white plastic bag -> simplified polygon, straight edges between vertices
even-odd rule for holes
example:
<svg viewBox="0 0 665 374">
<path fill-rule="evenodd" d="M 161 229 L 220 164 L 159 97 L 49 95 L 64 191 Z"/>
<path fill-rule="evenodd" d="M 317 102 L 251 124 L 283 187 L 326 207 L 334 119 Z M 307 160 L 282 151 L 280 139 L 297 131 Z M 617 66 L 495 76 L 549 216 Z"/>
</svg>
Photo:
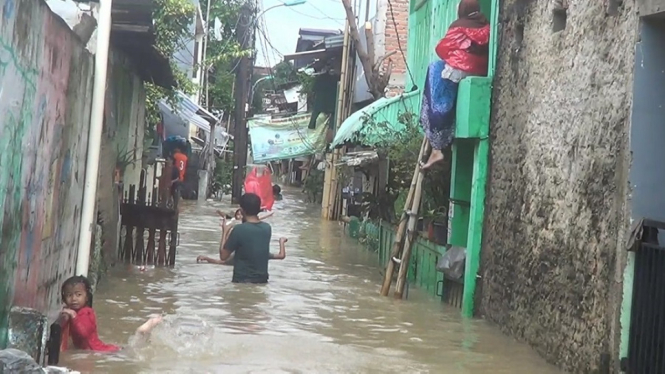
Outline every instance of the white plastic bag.
<svg viewBox="0 0 665 374">
<path fill-rule="evenodd" d="M 459 280 L 463 277 L 466 258 L 466 249 L 462 247 L 450 246 L 444 255 L 439 260 L 436 266 L 436 270 L 442 272 L 448 278 L 455 280 Z"/>
</svg>

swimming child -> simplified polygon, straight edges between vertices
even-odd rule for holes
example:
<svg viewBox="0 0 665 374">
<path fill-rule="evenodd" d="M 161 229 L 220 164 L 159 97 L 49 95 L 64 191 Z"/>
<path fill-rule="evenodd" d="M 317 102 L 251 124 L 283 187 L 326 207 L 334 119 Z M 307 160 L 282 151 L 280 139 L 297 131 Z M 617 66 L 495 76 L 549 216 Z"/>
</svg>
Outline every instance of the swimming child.
<svg viewBox="0 0 665 374">
<path fill-rule="evenodd" d="M 272 186 L 273 194 L 275 201 L 279 201 L 283 200 L 283 197 L 281 193 L 281 188 L 279 185 L 275 184 Z"/>
<path fill-rule="evenodd" d="M 234 265 L 235 253 L 232 253 L 229 258 L 222 260 L 221 258 L 221 254 L 227 241 L 236 225 L 248 222 L 241 207 L 234 214 L 234 218 L 229 222 L 227 222 L 225 214 L 218 210 L 217 212 L 222 219 L 221 227 L 222 229 L 222 235 L 219 248 L 220 258 L 217 259 L 202 255 L 197 257 L 197 263 L 205 262 L 222 265 Z M 280 238 L 279 243 L 280 249 L 278 254 L 269 254 L 269 260 L 284 260 L 286 256 L 285 244 L 289 240 L 285 238 Z M 275 212 L 269 212 L 262 216 L 258 216 L 258 215 L 251 217 L 259 222 L 263 222 L 266 219 L 272 216 Z"/>
<path fill-rule="evenodd" d="M 235 212 L 231 220 L 224 223 L 229 226 L 234 226 L 240 223 L 247 222 L 243 214 L 242 209 L 238 208 Z M 262 221 L 271 217 L 275 214 L 272 211 L 270 212 L 263 212 L 266 213 L 257 217 Z M 221 218 L 227 218 L 228 216 L 224 214 L 221 210 L 218 210 L 217 213 Z"/>
<path fill-rule="evenodd" d="M 78 349 L 105 352 L 115 352 L 122 348 L 115 345 L 103 343 L 98 336 L 96 315 L 92 307 L 92 303 L 93 297 L 91 284 L 87 278 L 83 276 L 73 276 L 66 280 L 62 285 L 61 294 L 62 300 L 65 304 L 61 314 L 62 338 L 60 351 L 67 350 L 69 337 L 70 335 L 74 347 Z M 136 334 L 141 335 L 146 335 L 157 325 L 162 321 L 162 317 L 153 317 L 143 324 L 136 330 Z"/>
</svg>

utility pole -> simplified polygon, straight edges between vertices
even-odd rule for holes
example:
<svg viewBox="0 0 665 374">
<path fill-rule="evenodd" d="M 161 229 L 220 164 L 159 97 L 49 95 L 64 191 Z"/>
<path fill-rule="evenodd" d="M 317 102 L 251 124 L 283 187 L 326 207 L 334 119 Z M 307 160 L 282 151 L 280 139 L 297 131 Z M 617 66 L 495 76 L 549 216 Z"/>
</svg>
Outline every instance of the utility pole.
<svg viewBox="0 0 665 374">
<path fill-rule="evenodd" d="M 232 196 L 233 201 L 237 202 L 241 195 L 247 161 L 248 141 L 248 132 L 246 124 L 246 109 L 249 85 L 251 62 L 249 57 L 243 56 L 240 60 L 237 69 L 234 94 L 235 102 L 234 119 L 235 117 L 234 140 L 234 168 L 233 173 Z M 242 50 L 248 50 L 252 45 L 255 22 L 252 22 L 254 8 L 252 2 L 245 2 L 240 11 L 240 15 L 237 30 L 238 40 Z"/>
</svg>

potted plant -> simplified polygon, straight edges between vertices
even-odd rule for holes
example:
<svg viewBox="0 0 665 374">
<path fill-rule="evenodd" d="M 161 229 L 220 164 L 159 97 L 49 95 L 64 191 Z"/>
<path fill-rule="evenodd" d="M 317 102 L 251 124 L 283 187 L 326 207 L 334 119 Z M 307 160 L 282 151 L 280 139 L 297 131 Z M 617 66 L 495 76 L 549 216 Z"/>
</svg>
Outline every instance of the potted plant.
<svg viewBox="0 0 665 374">
<path fill-rule="evenodd" d="M 440 245 L 445 245 L 447 241 L 447 213 L 445 207 L 441 207 L 434 210 L 430 213 L 431 220 L 429 221 L 428 232 L 428 239 L 433 242 Z"/>
</svg>

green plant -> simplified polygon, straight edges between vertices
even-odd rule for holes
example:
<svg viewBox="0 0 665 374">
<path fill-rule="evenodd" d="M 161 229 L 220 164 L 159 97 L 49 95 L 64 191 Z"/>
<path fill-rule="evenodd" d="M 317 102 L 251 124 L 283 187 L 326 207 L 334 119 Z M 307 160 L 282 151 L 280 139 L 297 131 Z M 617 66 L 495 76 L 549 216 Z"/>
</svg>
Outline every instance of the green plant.
<svg viewBox="0 0 665 374">
<path fill-rule="evenodd" d="M 379 191 L 378 196 L 374 197 L 373 206 L 378 207 L 378 214 L 370 215 L 371 218 L 381 218 L 395 223 L 400 219 L 411 183 L 418 156 L 424 135 L 417 121 L 417 117 L 413 112 L 405 111 L 398 114 L 398 122 L 404 131 L 395 131 L 396 127 L 385 121 L 377 123 L 373 117 L 365 117 L 364 121 L 375 133 L 382 134 L 375 146 L 380 158 L 387 158 L 389 163 L 389 173 L 385 191 Z M 449 149 L 444 152 L 446 161 L 439 166 L 428 171 L 423 179 L 421 216 L 438 221 L 445 220 L 447 216 L 448 201 L 449 197 L 451 154 Z"/>
<path fill-rule="evenodd" d="M 243 49 L 239 41 L 249 36 L 248 34 L 238 35 L 244 27 L 251 30 L 255 18 L 251 18 L 250 24 L 240 26 L 240 14 L 242 6 L 248 3 L 244 0 L 216 0 L 211 3 L 210 19 L 219 19 L 221 26 L 220 30 L 221 38 L 208 38 L 207 58 L 203 62 L 203 70 L 209 72 L 208 81 L 208 89 L 203 96 L 210 107 L 229 113 L 234 110 L 234 84 L 240 57 L 252 57 L 253 49 Z M 208 35 L 215 35 L 213 22 L 208 22 Z"/>
<path fill-rule="evenodd" d="M 324 171 L 316 169 L 311 169 L 309 174 L 305 180 L 303 186 L 303 190 L 307 195 L 310 203 L 315 203 L 320 204 L 322 201 L 323 188 L 324 180 Z"/>
<path fill-rule="evenodd" d="M 116 151 L 117 156 L 116 157 L 116 168 L 120 170 L 121 174 L 125 171 L 128 166 L 132 165 L 138 161 L 134 156 L 136 149 L 126 150 L 120 150 L 119 147 Z"/>
<path fill-rule="evenodd" d="M 213 175 L 213 179 L 211 185 L 211 194 L 215 195 L 221 192 L 222 194 L 226 195 L 231 193 L 232 180 L 233 168 L 233 161 L 226 161 L 222 159 L 217 159 L 216 164 Z"/>
<path fill-rule="evenodd" d="M 308 98 L 313 98 L 315 94 L 314 90 L 314 86 L 316 77 L 308 74 L 300 70 L 297 74 L 296 79 L 301 86 L 300 93 L 303 94 L 308 95 Z"/>
<path fill-rule="evenodd" d="M 184 41 L 190 34 L 190 26 L 194 19 L 196 9 L 190 0 L 155 0 L 155 6 L 153 16 L 156 38 L 155 44 L 158 51 L 164 56 L 170 58 L 178 48 L 184 45 Z M 180 90 L 188 94 L 193 92 L 196 88 L 190 79 L 171 60 L 171 67 L 174 73 L 176 84 L 176 88 L 163 88 L 150 83 L 146 83 L 146 116 L 149 124 L 154 125 L 160 121 L 160 114 L 158 104 L 160 100 L 165 99 L 173 108 L 177 102 L 176 89 Z"/>
</svg>

